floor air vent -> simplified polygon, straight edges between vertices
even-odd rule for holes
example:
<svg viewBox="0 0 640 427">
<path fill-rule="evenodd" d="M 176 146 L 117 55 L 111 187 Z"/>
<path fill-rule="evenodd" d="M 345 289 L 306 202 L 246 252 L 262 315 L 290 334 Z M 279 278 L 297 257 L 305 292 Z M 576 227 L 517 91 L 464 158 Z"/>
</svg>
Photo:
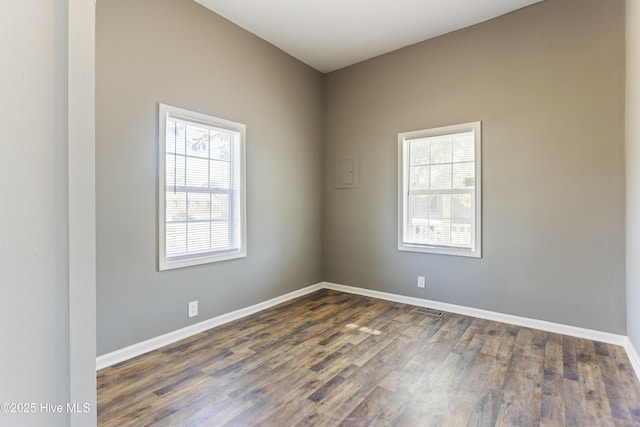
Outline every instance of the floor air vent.
<svg viewBox="0 0 640 427">
<path fill-rule="evenodd" d="M 443 312 L 435 309 L 420 307 L 416 309 L 417 312 L 428 315 L 436 317 L 441 317 L 443 314 Z"/>
</svg>

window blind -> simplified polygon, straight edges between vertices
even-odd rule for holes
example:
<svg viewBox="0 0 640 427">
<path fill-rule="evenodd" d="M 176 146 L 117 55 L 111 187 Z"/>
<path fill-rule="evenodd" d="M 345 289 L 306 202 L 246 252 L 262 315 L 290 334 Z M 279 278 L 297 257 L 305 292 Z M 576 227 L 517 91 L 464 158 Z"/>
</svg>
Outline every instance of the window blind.
<svg viewBox="0 0 640 427">
<path fill-rule="evenodd" d="M 479 169 L 479 122 L 476 127 L 460 125 L 452 127 L 414 132 L 399 135 L 401 163 L 400 233 L 399 249 L 408 250 L 412 248 L 441 248 L 474 252 L 476 248 L 479 234 Z"/>
<path fill-rule="evenodd" d="M 164 259 L 165 263 L 202 258 L 224 256 L 243 252 L 242 171 L 242 132 L 178 114 L 166 112 L 165 123 L 164 165 L 163 206 L 164 216 L 160 219 L 163 223 Z"/>
</svg>

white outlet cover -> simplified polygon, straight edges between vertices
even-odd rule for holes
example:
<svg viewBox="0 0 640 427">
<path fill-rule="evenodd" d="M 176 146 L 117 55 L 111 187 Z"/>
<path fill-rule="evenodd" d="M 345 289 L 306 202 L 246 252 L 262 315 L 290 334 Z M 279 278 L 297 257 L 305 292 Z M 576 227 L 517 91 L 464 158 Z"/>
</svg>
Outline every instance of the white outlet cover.
<svg viewBox="0 0 640 427">
<path fill-rule="evenodd" d="M 188 317 L 194 317 L 198 315 L 198 301 L 193 301 L 188 303 Z"/>
</svg>

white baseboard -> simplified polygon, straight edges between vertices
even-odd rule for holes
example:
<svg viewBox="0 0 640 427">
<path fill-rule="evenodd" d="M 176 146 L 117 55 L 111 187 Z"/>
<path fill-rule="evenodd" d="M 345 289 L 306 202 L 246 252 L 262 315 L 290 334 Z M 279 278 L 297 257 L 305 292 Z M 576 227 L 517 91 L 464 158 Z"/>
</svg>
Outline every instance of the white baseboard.
<svg viewBox="0 0 640 427">
<path fill-rule="evenodd" d="M 636 377 L 640 378 L 640 358 L 635 348 L 627 336 L 604 332 L 534 319 L 424 299 L 399 295 L 378 291 L 326 282 L 321 282 L 251 306 L 218 316 L 160 336 L 97 357 L 96 362 L 97 370 L 105 368 L 197 334 L 204 331 L 258 312 L 276 305 L 321 289 L 328 289 L 422 307 L 427 307 L 454 313 L 566 335 L 622 346 L 626 352 L 635 372 Z"/>
<path fill-rule="evenodd" d="M 633 368 L 637 378 L 640 379 L 640 357 L 638 353 L 631 340 L 626 336 L 626 341 L 624 345 L 625 350 Z"/>
<path fill-rule="evenodd" d="M 423 299 L 393 294 L 372 290 L 324 282 L 321 287 L 338 291 L 366 296 L 390 301 L 431 308 L 449 312 L 531 328 L 605 343 L 622 346 L 627 354 L 636 376 L 640 381 L 640 357 L 631 340 L 626 336 L 556 323 L 484 310 Z"/>
<path fill-rule="evenodd" d="M 290 300 L 316 291 L 322 288 L 323 283 L 318 283 L 254 305 L 217 316 L 172 332 L 134 344 L 130 346 L 97 357 L 96 362 L 96 370 L 102 369 L 138 356 L 189 337 L 204 331 L 258 312 Z"/>
<path fill-rule="evenodd" d="M 535 329 L 617 345 L 624 346 L 628 339 L 626 336 L 545 321 L 463 306 L 418 298 L 405 296 L 372 290 L 324 282 L 322 287 L 348 293 L 356 294 L 390 301 L 431 308 L 454 313 Z"/>
</svg>

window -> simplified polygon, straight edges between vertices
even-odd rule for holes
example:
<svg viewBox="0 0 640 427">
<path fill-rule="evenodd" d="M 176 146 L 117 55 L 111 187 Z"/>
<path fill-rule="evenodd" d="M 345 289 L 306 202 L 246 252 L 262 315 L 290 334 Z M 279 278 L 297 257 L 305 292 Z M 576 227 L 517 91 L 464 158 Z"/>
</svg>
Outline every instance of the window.
<svg viewBox="0 0 640 427">
<path fill-rule="evenodd" d="M 399 178 L 399 221 L 398 250 L 476 257 L 481 257 L 481 122 L 463 124 L 398 134 Z"/>
<path fill-rule="evenodd" d="M 246 256 L 245 200 L 245 164 L 244 159 L 245 125 L 159 103 L 159 269 L 163 270 L 238 258 Z"/>
</svg>

